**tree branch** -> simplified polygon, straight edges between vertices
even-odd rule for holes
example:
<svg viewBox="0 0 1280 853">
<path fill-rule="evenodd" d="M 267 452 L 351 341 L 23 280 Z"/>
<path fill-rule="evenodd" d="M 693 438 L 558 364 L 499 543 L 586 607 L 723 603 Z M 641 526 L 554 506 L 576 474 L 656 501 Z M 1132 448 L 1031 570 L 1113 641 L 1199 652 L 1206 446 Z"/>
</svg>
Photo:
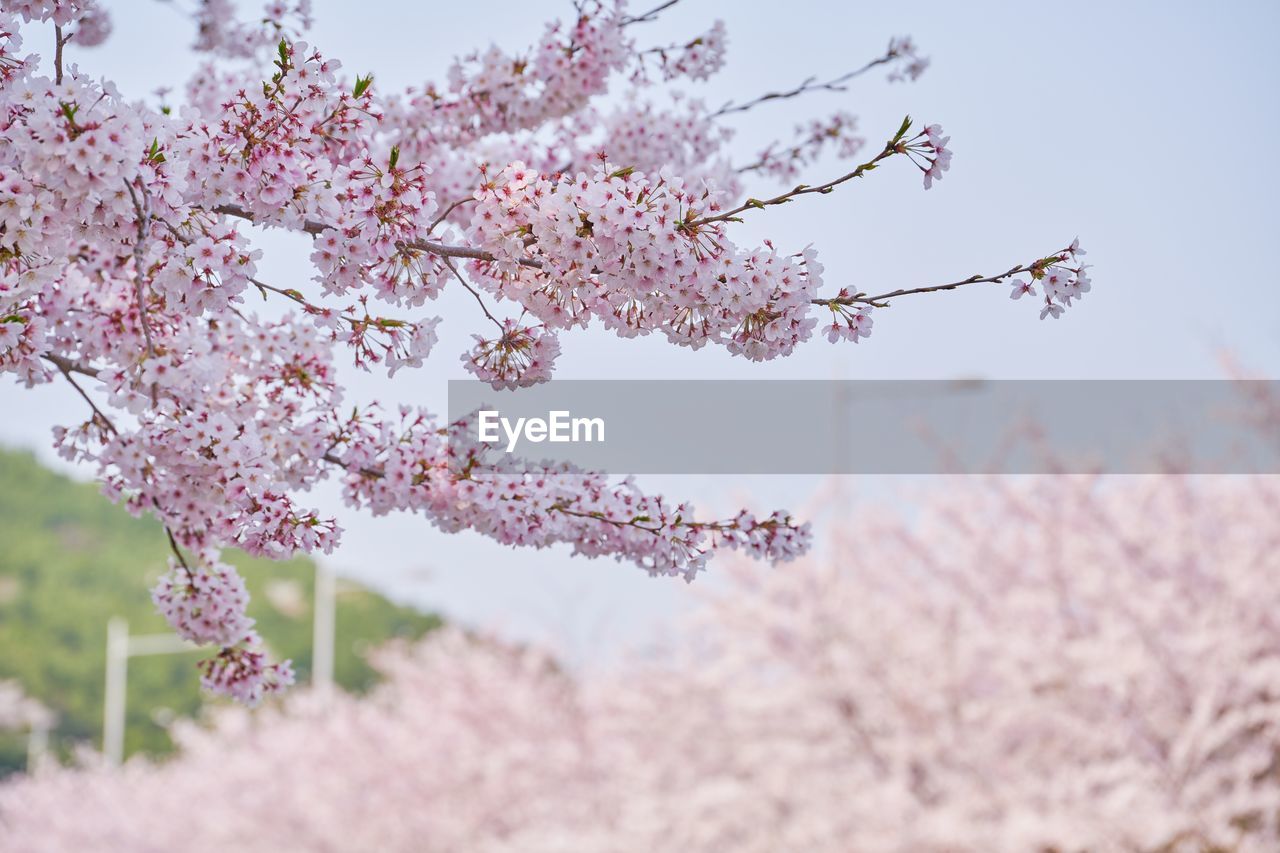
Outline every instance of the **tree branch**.
<svg viewBox="0 0 1280 853">
<path fill-rule="evenodd" d="M 621 23 L 621 26 L 627 26 L 638 23 L 652 22 L 657 19 L 660 13 L 669 8 L 677 4 L 680 0 L 669 0 L 641 14 L 624 18 Z"/>
<path fill-rule="evenodd" d="M 793 89 L 766 93 L 758 97 L 740 104 L 729 102 L 710 115 L 712 119 L 735 113 L 744 112 L 769 101 L 793 98 L 810 92 L 821 91 L 848 91 L 844 84 L 874 68 L 892 61 L 900 54 L 891 50 L 861 67 L 828 81 L 818 82 L 816 76 L 811 76 Z"/>
<path fill-rule="evenodd" d="M 398 248 L 418 250 L 443 257 L 464 258 L 491 262 L 497 260 L 495 256 L 487 251 L 470 247 L 450 245 L 427 240 L 413 240 L 398 244 Z M 255 221 L 254 214 L 237 205 L 227 204 L 212 208 L 212 212 L 244 219 L 251 222 Z M 304 221 L 302 229 L 306 233 L 316 236 L 334 227 L 326 223 L 309 219 Z M 541 269 L 542 263 L 534 259 L 522 258 L 517 262 L 524 266 Z"/>
<path fill-rule="evenodd" d="M 55 71 L 55 83 L 60 86 L 63 82 L 64 77 L 63 66 L 63 49 L 67 40 L 64 34 L 61 26 L 55 25 L 55 55 L 54 59 Z"/>
<path fill-rule="evenodd" d="M 900 289 L 876 295 L 869 295 L 860 292 L 850 295 L 843 295 L 832 298 L 811 300 L 811 304 L 831 306 L 862 304 L 878 307 L 887 307 L 887 300 L 902 296 L 955 290 L 964 286 L 982 283 L 999 283 L 1013 276 L 1023 273 L 1038 274 L 1054 264 L 1061 258 L 1064 253 L 1037 260 L 1029 264 L 1015 266 L 1007 271 L 996 275 L 986 276 L 979 274 L 957 281 L 939 285 Z"/>
<path fill-rule="evenodd" d="M 692 220 L 684 226 L 689 229 L 714 222 L 736 220 L 738 215 L 748 210 L 783 204 L 803 195 L 816 193 L 827 194 L 843 183 L 861 177 L 867 172 L 876 168 L 881 161 L 897 154 L 906 153 L 901 140 L 912 122 L 907 116 L 896 136 L 887 143 L 882 151 L 871 160 L 860 165 L 854 170 L 826 183 L 814 186 L 802 184 L 787 192 L 769 199 L 748 198 L 743 204 L 729 211 Z"/>
</svg>

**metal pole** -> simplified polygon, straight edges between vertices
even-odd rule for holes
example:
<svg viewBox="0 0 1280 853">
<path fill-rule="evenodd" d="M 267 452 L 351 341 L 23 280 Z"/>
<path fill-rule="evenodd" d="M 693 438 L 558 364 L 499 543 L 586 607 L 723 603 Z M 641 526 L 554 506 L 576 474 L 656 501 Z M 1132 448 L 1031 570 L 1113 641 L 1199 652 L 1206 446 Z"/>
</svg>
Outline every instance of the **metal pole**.
<svg viewBox="0 0 1280 853">
<path fill-rule="evenodd" d="M 325 565 L 318 562 L 316 566 L 315 585 L 312 666 L 312 686 L 322 691 L 331 690 L 333 679 L 335 634 L 335 594 L 336 580 L 333 571 Z"/>
<path fill-rule="evenodd" d="M 106 653 L 106 678 L 104 704 L 103 753 L 108 766 L 118 766 L 123 758 L 126 700 L 126 686 L 129 638 L 127 621 L 119 617 L 112 617 L 108 623 Z"/>
</svg>

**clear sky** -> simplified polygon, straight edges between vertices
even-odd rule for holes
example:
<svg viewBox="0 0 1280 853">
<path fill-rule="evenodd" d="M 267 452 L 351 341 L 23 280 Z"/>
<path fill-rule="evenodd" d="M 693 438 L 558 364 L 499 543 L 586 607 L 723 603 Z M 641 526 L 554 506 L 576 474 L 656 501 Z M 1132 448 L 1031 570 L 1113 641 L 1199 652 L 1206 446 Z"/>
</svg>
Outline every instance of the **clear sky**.
<svg viewBox="0 0 1280 853">
<path fill-rule="evenodd" d="M 894 162 L 856 185 L 753 216 L 740 230 L 743 240 L 769 236 L 786 249 L 816 245 L 830 285 L 889 290 L 996 272 L 1060 248 L 1078 234 L 1093 266 L 1093 293 L 1059 321 L 1038 321 L 1034 305 L 1008 300 L 1005 287 L 919 297 L 877 313 L 874 336 L 856 346 L 816 340 L 793 358 L 757 366 L 719 352 L 678 350 L 658 340 L 621 341 L 597 330 L 566 335 L 557 375 L 566 378 L 1210 378 L 1220 376 L 1223 351 L 1264 377 L 1280 378 L 1280 281 L 1270 266 L 1280 230 L 1279 174 L 1272 159 L 1280 134 L 1280 56 L 1272 41 L 1280 26 L 1280 4 L 1272 2 L 918 2 L 883 4 L 791 0 L 787 4 L 686 0 L 640 32 L 643 43 L 664 44 L 698 33 L 720 16 L 729 24 L 728 69 L 698 90 L 712 104 L 795 84 L 809 75 L 835 76 L 879 54 L 891 35 L 911 34 L 934 64 L 917 83 L 888 85 L 879 76 L 862 77 L 847 91 L 772 105 L 741 117 L 738 149 L 744 159 L 797 122 L 842 108 L 857 112 L 871 145 L 891 135 L 904 114 L 945 125 L 956 157 L 944 181 L 925 193 L 917 172 Z M 336 489 L 324 489 L 316 502 L 339 513 L 348 534 L 331 564 L 404 600 L 562 644 L 573 658 L 586 661 L 643 636 L 686 604 L 692 590 L 612 563 L 570 560 L 564 552 L 513 552 L 470 534 L 443 536 L 414 515 L 375 519 L 339 508 Z M 442 77 L 452 55 L 495 42 L 514 50 L 536 39 L 542 20 L 572 13 L 568 1 L 447 3 L 317 0 L 312 42 L 353 74 L 372 71 L 384 91 Z M 117 32 L 103 48 L 72 54 L 86 69 L 114 80 L 131 98 L 180 81 L 194 64 L 191 23 L 167 3 L 111 2 Z M 351 375 L 352 398 L 401 399 L 443 407 L 445 379 L 463 377 L 457 359 L 476 324 L 472 305 L 446 294 L 440 343 L 428 368 L 387 381 Z M 0 443 L 34 448 L 51 461 L 49 428 L 81 418 L 81 402 L 60 385 L 29 392 L 4 379 L 0 384 Z M 817 480 L 667 477 L 644 482 L 723 513 L 744 500 L 758 509 L 800 505 L 818 486 Z M 262 273 L 269 282 L 308 289 L 305 240 L 268 234 Z M 40 32 L 28 32 L 26 48 L 48 53 Z M 839 164 L 814 166 L 813 178 L 835 176 Z M 877 501 L 889 483 L 862 484 Z"/>
</svg>

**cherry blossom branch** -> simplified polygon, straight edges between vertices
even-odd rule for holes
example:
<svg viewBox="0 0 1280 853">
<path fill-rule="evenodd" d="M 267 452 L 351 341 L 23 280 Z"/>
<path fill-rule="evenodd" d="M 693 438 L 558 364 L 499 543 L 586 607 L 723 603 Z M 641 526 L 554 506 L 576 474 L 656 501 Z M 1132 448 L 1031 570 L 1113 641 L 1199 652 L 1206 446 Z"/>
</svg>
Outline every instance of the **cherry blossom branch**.
<svg viewBox="0 0 1280 853">
<path fill-rule="evenodd" d="M 547 507 L 547 512 L 555 512 L 574 517 L 593 520 L 611 524 L 618 527 L 633 527 L 656 536 L 661 534 L 662 527 L 650 527 L 640 523 L 649 519 L 645 516 L 638 516 L 626 521 L 609 517 L 600 512 L 584 512 L 570 509 L 564 504 L 558 503 Z M 675 527 L 681 526 L 677 523 L 671 526 Z"/>
<path fill-rule="evenodd" d="M 64 358 L 50 354 L 44 354 L 44 358 L 56 366 L 69 384 L 90 407 L 95 420 L 100 426 L 113 435 L 119 435 L 118 430 L 111 421 L 102 411 L 72 375 L 73 371 L 92 376 L 97 376 L 97 371 L 79 367 Z"/>
<path fill-rule="evenodd" d="M 680 0 L 665 0 L 667 1 L 641 14 L 624 18 L 621 22 L 621 26 L 628 26 L 633 24 L 651 22 L 657 19 L 660 13 L 669 8 L 677 4 Z"/>
<path fill-rule="evenodd" d="M 265 291 L 272 292 L 290 299 L 304 308 L 308 314 L 322 314 L 331 313 L 331 310 L 310 302 L 297 290 L 277 287 L 264 282 L 256 278 L 249 278 L 250 283 L 259 289 L 265 297 Z M 346 314 L 340 314 L 338 317 L 354 327 L 361 325 L 367 322 Z"/>
<path fill-rule="evenodd" d="M 285 297 L 303 307 L 308 314 L 334 314 L 333 310 L 311 303 L 296 289 L 278 287 L 267 283 L 255 278 L 250 278 L 249 282 L 261 291 L 269 291 Z M 364 325 L 376 321 L 370 320 L 362 320 L 347 314 L 338 314 L 338 318 L 354 326 Z"/>
<path fill-rule="evenodd" d="M 707 117 L 713 119 L 736 113 L 745 112 L 770 101 L 794 98 L 811 92 L 824 91 L 843 92 L 848 90 L 847 82 L 879 66 L 891 62 L 899 55 L 891 49 L 885 53 L 857 69 L 825 82 L 817 82 L 817 76 L 811 76 L 792 89 L 767 93 L 745 102 L 737 103 L 730 101 Z"/>
<path fill-rule="evenodd" d="M 59 370 L 65 373 L 69 371 L 93 378 L 97 378 L 101 372 L 97 369 L 52 353 L 43 353 L 42 358 L 59 368 Z"/>
<path fill-rule="evenodd" d="M 860 165 L 852 171 L 823 184 L 813 186 L 802 184 L 787 192 L 768 199 L 748 198 L 744 203 L 733 209 L 714 215 L 698 218 L 686 223 L 686 227 L 691 229 L 703 225 L 720 221 L 740 221 L 739 214 L 754 209 L 763 209 L 767 207 L 788 203 L 793 199 L 806 194 L 829 194 L 838 186 L 854 179 L 862 177 L 865 173 L 878 167 L 878 163 L 895 155 L 908 153 L 904 137 L 911 124 L 911 118 L 907 116 L 894 138 L 887 142 L 883 150 L 872 159 Z"/>
<path fill-rule="evenodd" d="M 912 288 L 900 289 L 875 295 L 868 295 L 864 292 L 850 293 L 843 291 L 837 297 L 811 300 L 811 304 L 830 306 L 864 304 L 876 307 L 888 307 L 887 300 L 903 296 L 955 290 L 961 287 L 982 283 L 1000 283 L 1013 276 L 1027 272 L 1035 279 L 1041 278 L 1049 267 L 1065 260 L 1072 253 L 1069 248 L 1059 253 L 1038 259 L 1030 263 L 1017 265 L 1000 274 L 986 276 L 979 274 L 950 283 Z"/>
<path fill-rule="evenodd" d="M 659 522 L 649 515 L 635 515 L 628 519 L 617 518 L 601 511 L 572 509 L 568 502 L 561 500 L 546 506 L 544 511 L 602 523 L 617 528 L 633 528 L 660 538 L 665 530 L 687 530 L 693 533 L 704 532 L 725 537 L 747 533 L 772 535 L 779 534 L 807 536 L 807 526 L 797 526 L 790 516 L 777 513 L 768 518 L 758 519 L 743 512 L 733 519 L 708 522 L 685 520 L 680 514 L 665 522 Z M 352 466 L 330 451 L 319 457 L 325 462 L 371 480 L 384 480 L 387 475 L 382 469 L 366 465 Z M 457 478 L 461 480 L 473 479 L 469 467 Z M 521 501 L 519 495 L 501 500 Z M 654 526 L 644 522 L 652 522 Z"/>
<path fill-rule="evenodd" d="M 116 427 L 72 375 L 74 371 L 97 377 L 98 371 L 82 367 L 64 358 L 51 354 L 44 354 L 44 358 L 59 368 L 64 378 L 91 409 L 94 421 L 103 429 L 115 436 L 120 434 Z M 161 519 L 162 526 L 166 535 L 170 548 L 181 565 L 188 567 L 187 562 L 168 523 Z M 150 502 L 157 511 L 161 509 L 157 500 L 153 497 Z"/>
<path fill-rule="evenodd" d="M 463 205 L 468 203 L 472 203 L 477 200 L 473 197 L 465 197 L 454 202 L 447 206 L 443 211 L 429 226 L 427 230 L 428 233 L 434 232 L 435 228 L 445 221 L 454 211 Z"/>
<path fill-rule="evenodd" d="M 414 249 L 443 257 L 462 258 L 486 261 L 496 261 L 495 255 L 487 251 L 470 247 L 450 245 L 422 239 L 400 243 L 400 248 Z M 212 208 L 212 212 L 235 217 L 254 223 L 257 219 L 253 213 L 237 205 L 225 204 Z M 305 219 L 300 230 L 312 235 L 317 236 L 334 227 L 321 221 Z M 542 263 L 534 259 L 525 258 L 517 260 L 520 265 L 541 269 Z"/>
<path fill-rule="evenodd" d="M 451 259 L 444 257 L 442 259 L 445 264 L 450 270 L 461 286 L 471 293 L 479 305 L 484 315 L 498 327 L 500 331 L 504 330 L 503 323 L 496 318 L 489 310 L 479 292 L 466 281 L 457 269 Z"/>
<path fill-rule="evenodd" d="M 148 316 L 145 293 L 145 283 L 143 279 L 143 257 L 148 224 L 151 219 L 148 196 L 143 191 L 143 201 L 140 201 L 137 193 L 130 182 L 124 180 L 124 185 L 128 191 L 136 213 L 136 224 L 137 238 L 133 249 L 135 294 L 139 309 L 140 319 L 146 347 L 146 354 L 148 358 L 154 357 L 155 351 Z"/>
</svg>

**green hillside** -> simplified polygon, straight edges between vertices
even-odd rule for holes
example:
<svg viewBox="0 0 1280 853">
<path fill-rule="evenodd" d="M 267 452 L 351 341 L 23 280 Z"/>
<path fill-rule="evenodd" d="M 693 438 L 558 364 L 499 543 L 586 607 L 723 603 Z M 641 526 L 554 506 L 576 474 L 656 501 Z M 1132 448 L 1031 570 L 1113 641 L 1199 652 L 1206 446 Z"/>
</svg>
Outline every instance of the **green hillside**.
<svg viewBox="0 0 1280 853">
<path fill-rule="evenodd" d="M 168 551 L 162 528 L 151 517 L 136 519 L 101 496 L 95 485 L 74 482 L 41 466 L 30 454 L 0 451 L 0 679 L 17 678 L 27 693 L 55 711 L 60 718 L 50 744 L 64 756 L 79 741 L 101 747 L 106 625 L 112 615 L 127 619 L 131 635 L 165 632 L 168 627 L 152 608 L 148 590 L 165 567 Z M 252 598 L 249 610 L 274 654 L 293 660 L 301 684 L 310 677 L 314 564 L 303 558 L 277 564 L 236 554 L 231 559 L 244 575 Z M 195 714 L 206 699 L 198 689 L 197 652 L 132 658 L 128 666 L 126 754 L 141 751 L 161 753 L 172 747 L 162 721 Z M 362 650 L 394 636 L 418 636 L 440 623 L 437 618 L 394 603 L 350 582 L 339 581 L 336 618 L 335 680 L 348 689 L 365 689 L 376 677 L 361 655 Z M 26 737 L 0 733 L 0 776 L 25 764 Z"/>
</svg>

